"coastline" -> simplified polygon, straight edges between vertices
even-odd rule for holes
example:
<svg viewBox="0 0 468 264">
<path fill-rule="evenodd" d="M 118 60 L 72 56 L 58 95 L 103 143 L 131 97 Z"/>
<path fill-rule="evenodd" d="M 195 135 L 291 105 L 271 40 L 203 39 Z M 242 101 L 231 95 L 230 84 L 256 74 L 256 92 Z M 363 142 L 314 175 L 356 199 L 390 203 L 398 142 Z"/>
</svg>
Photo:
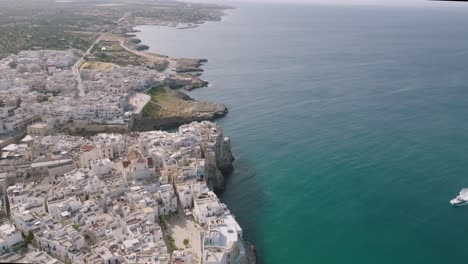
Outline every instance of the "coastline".
<svg viewBox="0 0 468 264">
<path fill-rule="evenodd" d="M 209 87 L 212 84 L 199 78 L 204 73 L 203 65 L 209 61 L 205 58 L 174 58 L 156 51 L 156 53 L 145 51 L 145 53 L 154 54 L 166 58 L 170 61 L 169 66 L 176 64 L 172 71 L 175 73 L 188 73 L 192 79 L 195 78 L 202 81 L 204 84 L 198 87 L 190 88 L 184 87 L 185 90 L 190 91 L 199 88 Z M 223 117 L 228 113 L 228 109 L 223 105 L 219 106 L 224 106 L 225 110 L 224 111 L 220 111 L 207 118 L 205 117 L 194 117 L 186 119 L 177 118 L 173 119 L 147 120 L 146 126 L 161 129 L 170 129 L 195 121 L 209 120 L 212 121 Z M 146 24 L 132 25 L 131 29 L 133 33 L 142 32 L 141 30 L 136 28 L 143 26 L 150 26 L 173 27 L 179 30 L 188 30 L 196 28 L 208 22 L 221 22 L 231 14 L 226 12 L 226 10 L 235 10 L 235 7 L 228 7 L 223 13 L 219 20 L 213 21 L 205 21 L 184 26 L 165 24 L 167 25 L 157 24 Z M 246 240 L 242 240 L 242 242 L 246 251 L 247 261 L 245 264 L 253 264 L 257 263 L 257 249 L 253 244 Z M 215 187 L 214 189 L 223 190 L 225 186 L 225 182 L 224 178 L 230 175 L 234 169 L 232 163 L 235 158 L 231 155 L 232 159 L 227 168 L 219 170 L 221 179 L 221 185 Z M 178 69 L 177 66 L 180 62 L 188 62 L 188 65 L 185 65 Z M 177 91 L 182 87 L 176 87 L 175 91 L 186 96 L 192 100 L 187 94 Z M 148 49 L 152 46 L 147 43 Z M 129 35 L 126 39 L 131 39 Z M 145 129 L 143 126 L 143 132 Z"/>
<path fill-rule="evenodd" d="M 175 58 L 156 52 L 148 52 L 150 46 L 141 42 L 134 33 L 141 32 L 137 27 L 146 26 L 170 27 L 182 30 L 192 29 L 209 22 L 222 22 L 224 17 L 230 15 L 225 10 L 235 9 L 233 7 L 221 6 L 219 8 L 225 8 L 220 16 L 206 21 L 193 21 L 184 23 L 176 22 L 168 22 L 145 20 L 144 23 L 136 18 L 129 18 L 126 22 L 125 26 L 121 26 L 115 31 L 110 34 L 109 39 L 117 40 L 124 49 L 133 54 L 141 57 L 153 59 L 156 69 L 160 72 L 166 75 L 162 83 L 168 88 L 168 93 L 175 99 L 180 99 L 178 110 L 167 113 L 163 116 L 137 116 L 131 131 L 144 131 L 156 129 L 169 129 L 195 121 L 201 121 L 205 120 L 212 121 L 218 118 L 223 117 L 228 113 L 228 108 L 224 105 L 218 103 L 201 101 L 192 98 L 187 94 L 180 91 L 182 89 L 189 91 L 196 89 L 207 87 L 210 83 L 200 78 L 204 72 L 203 65 L 209 61 L 204 58 Z M 153 106 L 156 105 L 161 106 L 161 111 L 169 109 L 156 101 L 151 101 Z M 137 39 L 137 44 L 133 41 Z"/>
<path fill-rule="evenodd" d="M 24 148 L 14 154 L 20 161 L 3 160 L 5 164 L 13 164 L 5 176 L 28 179 L 35 176 L 36 163 L 50 167 L 58 163 L 67 165 L 63 171 L 41 173 L 41 178 L 32 184 L 4 186 L 10 190 L 20 188 L 22 193 L 41 192 L 42 199 L 31 215 L 40 226 L 30 230 L 28 226 L 17 227 L 27 244 L 33 243 L 37 251 L 49 253 L 63 244 L 62 234 L 54 233 L 60 228 L 73 228 L 74 238 L 65 237 L 70 242 L 49 257 L 64 262 L 121 262 L 194 263 L 256 263 L 256 248 L 244 239 L 242 229 L 229 209 L 219 198 L 219 191 L 225 189 L 225 177 L 232 173 L 234 158 L 231 151 L 230 137 L 224 134 L 220 125 L 209 121 L 226 115 L 229 111 L 225 105 L 195 100 L 181 91 L 207 87 L 209 83 L 200 79 L 207 59 L 173 58 L 146 51 L 150 48 L 136 38 L 133 20 L 160 17 L 125 12 L 117 22 L 108 27 L 103 26 L 85 49 L 21 51 L 2 64 L 4 71 L 19 77 L 14 80 L 23 79 L 21 66 L 27 65 L 25 78 L 34 73 L 53 85 L 44 87 L 28 86 L 31 97 L 18 107 L 27 109 L 33 118 L 32 125 L 26 124 L 28 136 L 22 140 Z M 168 21 L 185 21 L 195 20 L 222 21 L 222 6 L 214 5 L 206 9 L 178 9 L 168 15 L 161 12 Z M 50 205 L 63 198 L 75 201 L 73 214 L 74 219 L 59 217 Z M 9 198 L 14 194 L 6 198 L 10 220 L 15 222 L 23 217 L 23 200 Z M 89 207 L 89 203 L 97 203 L 91 210 L 96 210 L 90 223 L 82 217 L 81 205 Z M 189 23 L 176 23 L 176 29 L 183 30 L 197 27 L 206 21 Z M 61 83 L 69 82 L 69 87 L 60 87 L 51 76 L 59 77 L 63 70 L 67 73 Z M 52 194 L 42 192 L 51 182 L 49 178 L 56 178 Z M 48 146 L 44 153 L 36 153 L 34 144 Z M 122 233 L 103 233 L 104 228 L 121 229 Z M 38 104 L 45 109 L 40 115 L 30 109 L 38 108 Z M 177 127 L 179 132 L 155 131 Z M 6 150 L 17 150 L 12 143 Z M 118 260 L 106 258 L 113 253 Z M 57 219 L 52 228 L 50 217 Z M 60 157 L 55 150 L 55 146 L 61 150 Z M 4 157 L 12 157 L 13 153 L 9 151 Z M 16 118 L 24 118 L 19 110 Z M 74 190 L 84 190 L 84 196 Z M 15 174 L 20 167 L 25 169 Z M 121 191 L 123 196 L 115 198 Z"/>
</svg>

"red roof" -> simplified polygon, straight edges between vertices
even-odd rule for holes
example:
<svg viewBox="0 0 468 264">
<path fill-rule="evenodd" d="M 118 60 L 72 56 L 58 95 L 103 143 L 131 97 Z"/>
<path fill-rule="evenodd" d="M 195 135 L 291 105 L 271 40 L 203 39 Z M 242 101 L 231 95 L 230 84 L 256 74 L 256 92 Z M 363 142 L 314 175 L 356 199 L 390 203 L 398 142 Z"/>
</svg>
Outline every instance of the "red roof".
<svg viewBox="0 0 468 264">
<path fill-rule="evenodd" d="M 90 145 L 85 145 L 81 147 L 81 151 L 82 150 L 87 152 L 93 150 L 95 147 L 96 146 Z"/>
</svg>

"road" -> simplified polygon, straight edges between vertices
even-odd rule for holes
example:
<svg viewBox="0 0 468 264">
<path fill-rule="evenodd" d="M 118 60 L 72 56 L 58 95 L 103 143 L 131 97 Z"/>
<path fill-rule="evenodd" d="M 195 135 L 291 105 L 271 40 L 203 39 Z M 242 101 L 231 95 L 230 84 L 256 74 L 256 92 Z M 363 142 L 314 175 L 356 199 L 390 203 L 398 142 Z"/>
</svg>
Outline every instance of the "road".
<svg viewBox="0 0 468 264">
<path fill-rule="evenodd" d="M 125 39 L 121 39 L 120 42 L 120 46 L 121 46 L 127 51 L 138 56 L 142 57 L 146 57 L 147 58 L 151 56 L 145 52 L 135 50 L 131 49 L 126 46 L 125 45 Z"/>
<path fill-rule="evenodd" d="M 138 51 L 130 48 L 125 45 L 125 39 L 121 39 L 119 43 L 126 51 L 138 56 L 147 58 L 151 60 L 152 59 L 156 58 L 160 58 L 160 56 L 150 53 L 143 51 Z M 167 68 L 162 73 L 169 74 L 173 73 L 172 69 L 175 68 L 176 64 L 176 60 L 168 58 L 166 58 L 169 62 L 169 64 Z"/>
<path fill-rule="evenodd" d="M 76 81 L 78 82 L 78 86 L 79 96 L 82 97 L 86 94 L 85 93 L 82 79 L 80 74 L 79 69 L 84 62 L 84 57 L 90 54 L 93 48 L 97 43 L 101 41 L 102 38 L 107 35 L 110 31 L 104 33 L 95 40 L 89 48 L 78 61 L 76 61 L 74 65 L 72 67 L 73 72 L 75 76 Z"/>
<path fill-rule="evenodd" d="M 78 61 L 76 61 L 74 65 L 72 67 L 73 72 L 75 76 L 75 80 L 77 81 L 78 85 L 78 93 L 80 97 L 83 97 L 85 94 L 83 83 L 79 70 L 81 66 L 84 62 L 84 57 L 90 54 L 94 46 L 99 42 L 108 34 L 114 30 L 114 29 L 111 30 L 106 32 L 101 35 L 93 42 L 89 48 Z M 126 13 L 123 17 L 118 20 L 118 25 L 131 15 L 130 13 Z"/>
</svg>

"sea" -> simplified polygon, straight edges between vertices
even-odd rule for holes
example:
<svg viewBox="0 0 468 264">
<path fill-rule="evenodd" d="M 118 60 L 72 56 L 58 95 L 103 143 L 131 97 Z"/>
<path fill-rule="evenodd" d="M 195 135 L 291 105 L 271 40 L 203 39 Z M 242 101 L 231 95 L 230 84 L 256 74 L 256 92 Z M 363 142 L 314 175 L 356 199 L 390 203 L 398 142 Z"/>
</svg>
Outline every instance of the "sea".
<svg viewBox="0 0 468 264">
<path fill-rule="evenodd" d="M 260 264 L 316 263 L 321 264 L 468 263 L 468 206 L 455 208 L 449 202 L 464 187 L 468 187 L 468 5 L 381 6 L 303 5 L 241 3 L 220 22 L 208 22 L 197 28 L 184 30 L 157 26 L 139 26 L 138 38 L 151 47 L 150 51 L 175 57 L 204 58 L 210 60 L 204 67 L 203 78 L 211 83 L 209 87 L 193 91 L 188 94 L 197 99 L 226 104 L 230 113 L 217 121 L 232 140 L 235 171 L 226 180 L 226 190 L 219 195 L 233 213 L 243 229 L 245 238 L 256 246 Z"/>
</svg>

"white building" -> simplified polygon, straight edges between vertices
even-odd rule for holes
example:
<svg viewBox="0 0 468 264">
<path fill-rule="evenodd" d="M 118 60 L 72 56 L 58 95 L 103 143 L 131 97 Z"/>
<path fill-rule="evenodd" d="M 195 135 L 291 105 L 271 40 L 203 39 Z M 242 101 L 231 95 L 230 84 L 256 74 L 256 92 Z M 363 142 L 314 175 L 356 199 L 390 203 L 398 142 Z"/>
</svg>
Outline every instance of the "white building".
<svg viewBox="0 0 468 264">
<path fill-rule="evenodd" d="M 97 160 L 100 159 L 100 153 L 101 155 L 99 148 L 98 149 L 96 145 L 85 145 L 81 147 L 81 151 L 78 158 L 78 163 L 80 168 L 91 168 L 91 161 Z"/>
<path fill-rule="evenodd" d="M 216 195 L 211 191 L 207 193 L 203 193 L 197 197 L 194 201 L 193 214 L 195 219 L 199 224 L 203 225 L 208 224 L 213 221 L 217 218 L 229 212 L 226 205 L 220 202 Z"/>
<path fill-rule="evenodd" d="M 31 136 L 35 137 L 36 136 L 45 136 L 49 134 L 51 130 L 51 126 L 48 123 L 44 122 L 39 122 L 28 126 L 27 129 L 27 133 Z"/>
<path fill-rule="evenodd" d="M 104 158 L 106 159 L 94 160 L 96 161 L 91 161 L 91 169 L 97 176 L 101 178 L 101 177 L 110 175 L 113 173 L 114 163 L 108 158 Z"/>
<path fill-rule="evenodd" d="M 127 181 L 156 180 L 155 175 L 155 171 L 153 163 L 152 158 L 144 158 L 139 152 L 135 151 L 131 151 L 128 155 L 127 161 L 123 162 L 124 171 L 123 169 L 124 177 Z"/>
<path fill-rule="evenodd" d="M 160 197 L 162 201 L 162 205 L 160 208 L 160 215 L 164 215 L 175 212 L 177 209 L 177 198 L 174 192 L 172 185 L 168 184 L 164 184 L 166 185 L 161 185 L 158 191 L 159 197 Z"/>
<path fill-rule="evenodd" d="M 193 201 L 191 189 L 188 184 L 177 184 L 176 187 L 180 205 L 184 210 L 191 210 Z"/>
<path fill-rule="evenodd" d="M 247 263 L 245 248 L 241 240 L 242 238 L 242 230 L 232 216 L 228 215 L 218 219 L 212 224 L 210 226 L 203 239 L 203 246 L 202 250 L 203 254 L 203 263 L 208 264 L 218 264 L 239 263 L 237 264 Z"/>
<path fill-rule="evenodd" d="M 192 264 L 192 259 L 193 257 L 191 252 L 187 250 L 177 250 L 172 252 L 172 263 L 177 264 Z"/>
<path fill-rule="evenodd" d="M 16 245 L 20 244 L 23 240 L 22 235 L 20 231 L 16 229 L 16 227 L 8 223 L 7 223 L 0 226 L 0 250 L 3 251 L 7 250 L 11 248 Z"/>
</svg>

